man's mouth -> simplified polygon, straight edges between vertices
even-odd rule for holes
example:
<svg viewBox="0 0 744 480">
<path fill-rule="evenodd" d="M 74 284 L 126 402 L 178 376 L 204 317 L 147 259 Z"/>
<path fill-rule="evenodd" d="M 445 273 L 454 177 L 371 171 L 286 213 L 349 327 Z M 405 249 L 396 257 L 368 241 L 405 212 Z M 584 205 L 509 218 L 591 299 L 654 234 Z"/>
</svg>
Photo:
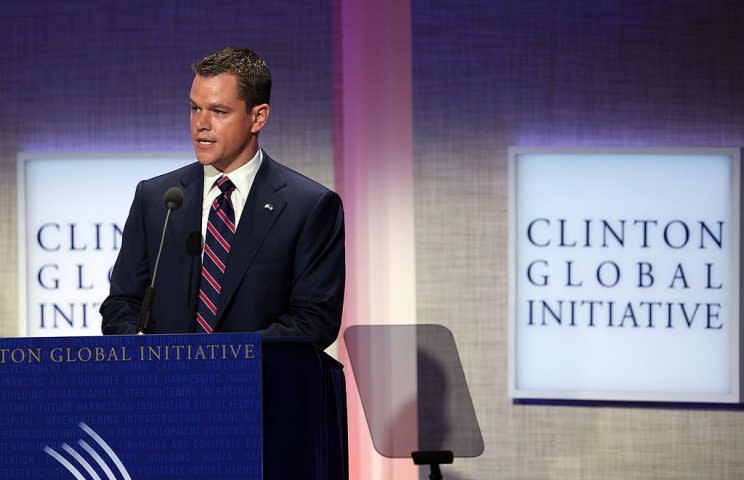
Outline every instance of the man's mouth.
<svg viewBox="0 0 744 480">
<path fill-rule="evenodd" d="M 202 145 L 209 145 L 217 142 L 214 141 L 205 139 L 196 139 L 196 142 Z"/>
</svg>

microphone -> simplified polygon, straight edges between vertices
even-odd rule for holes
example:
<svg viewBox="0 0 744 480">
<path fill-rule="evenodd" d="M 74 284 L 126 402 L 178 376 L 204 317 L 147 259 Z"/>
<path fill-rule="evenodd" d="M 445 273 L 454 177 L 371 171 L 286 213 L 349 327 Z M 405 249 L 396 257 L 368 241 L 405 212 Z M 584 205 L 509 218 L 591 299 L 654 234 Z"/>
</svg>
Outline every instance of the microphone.
<svg viewBox="0 0 744 480">
<path fill-rule="evenodd" d="M 141 307 L 137 325 L 137 333 L 147 331 L 155 326 L 150 324 L 150 312 L 155 294 L 155 290 L 154 286 L 159 262 L 163 248 L 166 231 L 171 213 L 179 209 L 183 202 L 183 194 L 182 190 L 176 187 L 171 187 L 165 194 L 163 200 L 167 212 L 162 232 L 161 239 L 154 267 L 150 286 L 146 289 Z"/>
<path fill-rule="evenodd" d="M 164 194 L 164 204 L 166 209 L 170 210 L 175 211 L 179 209 L 183 202 L 183 194 L 182 190 L 177 187 L 172 187 Z"/>
</svg>

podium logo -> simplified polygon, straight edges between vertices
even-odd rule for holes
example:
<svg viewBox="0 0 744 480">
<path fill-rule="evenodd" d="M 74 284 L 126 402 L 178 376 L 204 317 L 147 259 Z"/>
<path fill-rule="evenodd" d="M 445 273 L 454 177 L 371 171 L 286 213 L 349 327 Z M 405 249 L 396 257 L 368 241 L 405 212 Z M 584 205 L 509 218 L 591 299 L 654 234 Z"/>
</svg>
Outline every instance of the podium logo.
<svg viewBox="0 0 744 480">
<path fill-rule="evenodd" d="M 70 456 L 70 460 L 49 446 L 44 446 L 44 451 L 58 462 L 65 468 L 78 480 L 85 480 L 89 478 L 93 480 L 101 480 L 101 477 L 91 463 L 91 459 L 106 476 L 107 480 L 114 480 L 118 478 L 126 480 L 131 480 L 130 476 L 120 459 L 103 438 L 85 423 L 81 422 L 79 426 L 103 451 L 104 455 L 99 454 L 83 437 L 77 442 L 82 452 L 77 450 L 66 443 L 62 443 L 61 448 Z M 119 478 L 115 475 L 110 463 L 118 470 Z M 82 473 L 81 468 L 87 473 L 87 477 Z"/>
</svg>

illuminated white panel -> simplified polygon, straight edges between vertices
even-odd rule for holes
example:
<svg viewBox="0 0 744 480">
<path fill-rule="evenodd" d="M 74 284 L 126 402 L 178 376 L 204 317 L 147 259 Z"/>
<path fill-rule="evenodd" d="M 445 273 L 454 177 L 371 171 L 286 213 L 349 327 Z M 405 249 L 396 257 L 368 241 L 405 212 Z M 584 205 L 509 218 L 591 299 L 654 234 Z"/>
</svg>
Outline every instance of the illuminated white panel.
<svg viewBox="0 0 744 480">
<path fill-rule="evenodd" d="M 736 402 L 740 401 L 739 372 L 739 150 L 562 150 L 514 148 L 510 150 L 511 173 L 510 212 L 510 396 L 517 398 Z"/>
<path fill-rule="evenodd" d="M 19 316 L 21 336 L 55 336 L 100 335 L 101 318 L 98 309 L 110 290 L 108 276 L 117 256 L 123 229 L 138 182 L 194 162 L 193 154 L 87 154 L 20 154 L 18 159 L 19 277 L 20 281 Z"/>
</svg>

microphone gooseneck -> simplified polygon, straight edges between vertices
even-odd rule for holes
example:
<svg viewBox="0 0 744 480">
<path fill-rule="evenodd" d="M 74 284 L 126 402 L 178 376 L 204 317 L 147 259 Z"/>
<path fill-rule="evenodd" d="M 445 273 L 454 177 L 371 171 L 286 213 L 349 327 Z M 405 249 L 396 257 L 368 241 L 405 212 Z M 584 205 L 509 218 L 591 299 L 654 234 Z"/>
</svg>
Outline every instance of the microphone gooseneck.
<svg viewBox="0 0 744 480">
<path fill-rule="evenodd" d="M 146 290 L 143 299 L 137 325 L 137 333 L 147 331 L 154 327 L 150 321 L 150 313 L 155 294 L 155 281 L 160 258 L 163 249 L 165 236 L 171 213 L 179 209 L 183 202 L 183 191 L 177 187 L 171 187 L 165 194 L 163 200 L 166 210 L 166 217 L 164 223 L 159 247 L 155 262 L 150 286 Z"/>
</svg>

